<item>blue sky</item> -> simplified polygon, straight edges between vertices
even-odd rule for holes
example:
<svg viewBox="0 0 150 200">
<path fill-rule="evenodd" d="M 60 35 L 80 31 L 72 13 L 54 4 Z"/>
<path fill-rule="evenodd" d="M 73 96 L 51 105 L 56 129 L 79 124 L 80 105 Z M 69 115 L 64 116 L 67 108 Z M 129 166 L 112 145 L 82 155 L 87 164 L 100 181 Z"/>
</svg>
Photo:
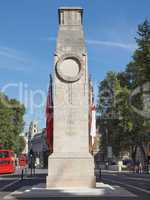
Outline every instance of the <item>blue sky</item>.
<svg viewBox="0 0 150 200">
<path fill-rule="evenodd" d="M 130 60 L 133 52 L 136 46 L 134 37 L 136 37 L 137 25 L 142 22 L 145 18 L 149 18 L 150 0 L 128 0 L 124 1 L 118 0 L 12 0 L 0 0 L 0 89 L 5 91 L 9 97 L 14 97 L 19 99 L 18 88 L 23 88 L 24 94 L 22 101 L 26 101 L 26 97 L 31 96 L 35 91 L 40 90 L 44 91 L 46 93 L 49 79 L 48 75 L 52 71 L 53 63 L 53 54 L 55 50 L 55 40 L 58 28 L 58 22 L 57 9 L 61 6 L 81 6 L 84 10 L 84 28 L 89 60 L 89 72 L 92 76 L 95 90 L 97 94 L 97 85 L 100 80 L 104 79 L 107 71 L 111 70 L 118 71 L 122 71 Z M 40 126 L 44 127 L 44 106 L 31 110 L 28 106 L 25 118 L 26 127 L 32 118 L 39 120 Z M 35 99 L 36 103 L 40 102 L 39 96 L 36 94 Z"/>
</svg>

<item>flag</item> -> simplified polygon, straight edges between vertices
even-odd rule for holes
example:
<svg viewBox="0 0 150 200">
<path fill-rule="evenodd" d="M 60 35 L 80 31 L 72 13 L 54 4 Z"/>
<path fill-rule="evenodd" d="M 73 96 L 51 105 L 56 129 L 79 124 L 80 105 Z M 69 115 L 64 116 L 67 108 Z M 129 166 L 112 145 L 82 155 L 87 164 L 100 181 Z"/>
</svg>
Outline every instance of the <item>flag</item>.
<svg viewBox="0 0 150 200">
<path fill-rule="evenodd" d="M 95 141 L 96 133 L 96 108 L 93 102 L 91 109 L 91 120 L 90 133 L 91 139 L 92 141 L 91 142 L 93 147 Z"/>
<path fill-rule="evenodd" d="M 52 77 L 50 74 L 50 79 L 48 93 L 46 104 L 46 139 L 48 147 L 51 153 L 53 150 L 53 100 L 52 85 Z"/>
<path fill-rule="evenodd" d="M 93 87 L 91 79 L 89 79 L 89 149 L 90 153 L 94 154 L 93 153 L 96 140 L 96 108 L 94 104 L 94 94 Z"/>
</svg>

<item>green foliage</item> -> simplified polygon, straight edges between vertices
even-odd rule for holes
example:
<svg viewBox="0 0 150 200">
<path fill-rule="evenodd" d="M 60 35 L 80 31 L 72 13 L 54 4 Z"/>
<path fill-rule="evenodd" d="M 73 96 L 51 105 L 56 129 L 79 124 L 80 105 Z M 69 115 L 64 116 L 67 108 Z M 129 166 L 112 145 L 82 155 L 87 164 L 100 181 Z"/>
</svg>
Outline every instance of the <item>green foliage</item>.
<svg viewBox="0 0 150 200">
<path fill-rule="evenodd" d="M 135 51 L 133 55 L 133 59 L 128 65 L 126 70 L 129 75 L 130 75 L 130 79 L 132 82 L 132 86 L 135 87 L 141 85 L 146 82 L 150 80 L 150 24 L 146 19 L 143 23 L 138 26 L 138 33 L 137 31 L 138 36 L 136 39 L 136 40 L 138 47 Z"/>
<path fill-rule="evenodd" d="M 25 114 L 25 109 L 24 105 L 20 104 L 17 100 L 13 99 L 7 99 L 9 98 L 5 95 L 1 93 L 0 94 L 0 140 L 1 148 L 8 149 L 14 149 L 17 153 L 16 149 L 18 149 L 15 147 L 18 147 L 22 141 L 22 139 L 18 139 L 20 133 L 22 132 L 24 124 L 23 118 L 24 112 Z"/>
<path fill-rule="evenodd" d="M 102 146 L 103 150 L 108 145 L 112 145 L 114 155 L 119 156 L 121 151 L 122 152 L 126 150 L 131 153 L 133 160 L 135 160 L 135 153 L 137 146 L 141 148 L 145 155 L 145 161 L 146 159 L 146 154 L 143 147 L 150 139 L 150 121 L 134 112 L 131 106 L 130 97 L 131 93 L 136 87 L 140 87 L 146 82 L 150 81 L 150 23 L 146 20 L 142 24 L 138 26 L 138 37 L 136 40 L 138 46 L 133 55 L 133 59 L 127 66 L 125 71 L 120 73 L 108 72 L 106 78 L 99 84 L 98 97 L 97 110 L 100 116 L 100 124 L 101 132 L 103 133 L 102 138 Z M 134 99 L 134 106 L 139 109 L 143 109 L 143 101 L 141 96 L 143 95 L 142 90 Z M 106 129 L 109 132 L 106 135 Z"/>
<path fill-rule="evenodd" d="M 23 136 L 17 136 L 15 141 L 14 142 L 13 148 L 14 150 L 17 154 L 18 156 L 24 149 L 26 144 L 25 140 Z"/>
</svg>

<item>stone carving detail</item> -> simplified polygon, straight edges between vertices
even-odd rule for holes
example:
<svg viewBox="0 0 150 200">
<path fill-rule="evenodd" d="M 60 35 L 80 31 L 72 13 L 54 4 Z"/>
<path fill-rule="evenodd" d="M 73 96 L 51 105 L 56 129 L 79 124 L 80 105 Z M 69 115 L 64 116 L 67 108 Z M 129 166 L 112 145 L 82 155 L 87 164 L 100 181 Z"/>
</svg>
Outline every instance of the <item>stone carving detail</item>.
<svg viewBox="0 0 150 200">
<path fill-rule="evenodd" d="M 83 62 L 81 58 L 77 55 L 69 54 L 65 54 L 64 56 L 60 57 L 60 58 L 56 64 L 56 69 L 55 67 L 57 75 L 62 81 L 69 82 L 74 82 L 78 81 L 81 77 L 83 73 Z"/>
</svg>

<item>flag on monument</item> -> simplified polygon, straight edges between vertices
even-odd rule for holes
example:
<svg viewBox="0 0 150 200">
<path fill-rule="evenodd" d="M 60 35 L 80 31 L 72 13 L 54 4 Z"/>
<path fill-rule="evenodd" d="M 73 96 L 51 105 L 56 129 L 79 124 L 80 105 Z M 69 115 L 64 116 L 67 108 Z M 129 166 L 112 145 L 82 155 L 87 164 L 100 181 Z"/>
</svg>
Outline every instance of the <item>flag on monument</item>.
<svg viewBox="0 0 150 200">
<path fill-rule="evenodd" d="M 46 105 L 46 132 L 47 144 L 49 148 L 49 149 L 52 153 L 53 147 L 53 104 L 52 89 L 52 78 L 50 74 L 50 80 L 48 93 Z"/>
<path fill-rule="evenodd" d="M 91 109 L 91 124 L 90 131 L 90 135 L 92 139 L 92 145 L 93 145 L 95 140 L 96 134 L 96 108 L 93 102 Z"/>
</svg>

